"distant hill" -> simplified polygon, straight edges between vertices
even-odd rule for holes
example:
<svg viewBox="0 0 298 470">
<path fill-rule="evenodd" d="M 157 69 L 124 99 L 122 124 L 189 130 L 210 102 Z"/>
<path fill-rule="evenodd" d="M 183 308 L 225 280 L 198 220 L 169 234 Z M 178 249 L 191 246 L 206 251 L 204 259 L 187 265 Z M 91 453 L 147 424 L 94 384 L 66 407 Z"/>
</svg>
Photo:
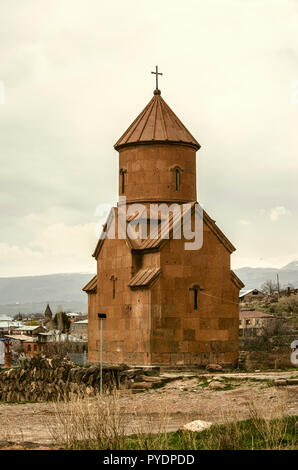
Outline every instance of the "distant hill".
<svg viewBox="0 0 298 470">
<path fill-rule="evenodd" d="M 262 284 L 268 280 L 276 281 L 277 277 L 277 273 L 279 276 L 280 286 L 283 287 L 291 283 L 294 287 L 298 287 L 298 260 L 294 260 L 294 261 L 280 269 L 272 268 L 256 268 L 246 267 L 234 270 L 237 275 L 242 281 L 245 285 L 243 291 L 255 288 L 260 288 Z"/>
<path fill-rule="evenodd" d="M 0 314 L 14 314 L 19 312 L 24 313 L 43 313 L 47 302 L 49 302 L 54 314 L 56 310 L 60 305 L 66 311 L 78 311 L 83 313 L 87 313 L 87 295 L 81 290 L 93 276 L 95 274 L 85 273 L 72 273 L 68 274 L 57 274 L 38 276 L 0 278 Z"/>
<path fill-rule="evenodd" d="M 19 312 L 27 314 L 32 313 L 44 313 L 46 305 L 49 301 L 53 313 L 56 313 L 57 309 L 62 307 L 64 311 L 72 311 L 86 313 L 88 308 L 87 295 L 81 290 L 93 276 L 95 274 L 89 273 L 71 273 L 69 274 L 56 274 L 37 276 L 14 277 L 6 278 L 0 278 L 0 315 L 14 315 Z M 295 260 L 281 269 L 269 268 L 256 268 L 246 267 L 234 270 L 245 285 L 243 291 L 255 288 L 260 288 L 263 283 L 268 280 L 275 280 L 278 273 L 281 287 L 290 283 L 298 288 L 298 260 Z"/>
<path fill-rule="evenodd" d="M 285 271 L 283 270 L 288 271 L 297 271 L 298 273 L 298 259 L 295 260 L 288 264 L 280 270 Z"/>
</svg>

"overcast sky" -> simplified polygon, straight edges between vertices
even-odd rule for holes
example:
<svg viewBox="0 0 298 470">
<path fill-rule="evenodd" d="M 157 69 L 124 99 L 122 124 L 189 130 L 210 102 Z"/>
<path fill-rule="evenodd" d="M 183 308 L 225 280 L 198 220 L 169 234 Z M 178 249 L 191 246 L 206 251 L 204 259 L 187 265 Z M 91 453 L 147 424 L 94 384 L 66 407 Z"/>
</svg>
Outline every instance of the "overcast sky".
<svg viewBox="0 0 298 470">
<path fill-rule="evenodd" d="M 66 272 L 95 271 L 95 263 L 91 255 L 96 243 L 96 224 L 104 222 L 96 214 L 97 205 L 117 202 L 118 155 L 112 146 L 151 98 L 155 82 L 151 72 L 157 63 L 164 75 L 160 80 L 162 96 L 202 146 L 197 155 L 198 200 L 238 249 L 232 256 L 232 267 L 265 266 L 280 267 L 298 257 L 298 183 L 297 133 L 298 114 L 298 0 L 292 0 L 132 0 L 25 0 L 0 0 L 0 80 L 5 89 L 5 102 L 0 105 L 0 227 L 0 277 Z"/>
</svg>

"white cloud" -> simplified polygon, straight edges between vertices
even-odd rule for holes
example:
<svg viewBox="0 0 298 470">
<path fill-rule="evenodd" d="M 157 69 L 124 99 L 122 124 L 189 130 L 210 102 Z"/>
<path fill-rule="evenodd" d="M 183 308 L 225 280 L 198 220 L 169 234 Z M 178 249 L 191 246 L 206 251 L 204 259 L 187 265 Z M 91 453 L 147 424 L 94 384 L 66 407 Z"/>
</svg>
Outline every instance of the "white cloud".
<svg viewBox="0 0 298 470">
<path fill-rule="evenodd" d="M 257 213 L 260 215 L 264 215 L 266 212 L 266 210 L 264 209 L 257 209 Z"/>
<path fill-rule="evenodd" d="M 298 165 L 296 154 L 298 106 L 289 98 L 295 96 L 297 76 L 298 24 L 296 1 L 212 0 L 208 2 L 170 0 L 146 2 L 136 0 L 101 2 L 94 0 L 75 2 L 71 0 L 28 0 L 24 2 L 10 0 L 1 2 L 0 30 L 2 34 L 0 46 L 1 60 L 0 80 L 5 84 L 5 104 L 0 106 L 0 268 L 2 275 L 36 274 L 49 272 L 82 271 L 93 261 L 90 255 L 93 249 L 91 222 L 101 224 L 104 211 L 93 212 L 99 203 L 117 199 L 118 157 L 112 146 L 151 98 L 155 80 L 151 73 L 157 63 L 164 74 L 160 82 L 163 97 L 202 145 L 198 155 L 198 197 L 213 217 L 222 221 L 221 228 L 234 243 L 240 254 L 253 260 L 256 256 L 256 246 L 261 257 L 273 256 L 277 252 L 294 251 L 298 232 L 298 222 L 280 212 L 270 215 L 270 208 L 276 205 L 276 194 L 283 194 L 283 205 L 294 213 L 298 192 L 296 180 Z M 272 223 L 283 215 L 285 224 L 276 224 L 273 232 Z M 257 207 L 264 207 L 263 217 L 255 218 Z M 177 72 L 177 60 L 183 74 Z"/>
<path fill-rule="evenodd" d="M 50 225 L 39 232 L 37 238 L 26 246 L 11 245 L 7 243 L 0 243 L 0 257 L 1 261 L 0 270 L 0 276 L 3 277 L 27 275 L 46 274 L 61 272 L 76 272 L 80 271 L 93 272 L 96 270 L 94 258 L 91 256 L 96 244 L 95 222 L 83 225 L 68 226 L 63 223 L 58 223 Z"/>
<path fill-rule="evenodd" d="M 270 213 L 270 217 L 271 221 L 276 221 L 278 220 L 280 216 L 287 215 L 291 216 L 292 215 L 291 211 L 287 209 L 283 206 L 278 206 L 276 207 L 271 209 Z"/>
</svg>

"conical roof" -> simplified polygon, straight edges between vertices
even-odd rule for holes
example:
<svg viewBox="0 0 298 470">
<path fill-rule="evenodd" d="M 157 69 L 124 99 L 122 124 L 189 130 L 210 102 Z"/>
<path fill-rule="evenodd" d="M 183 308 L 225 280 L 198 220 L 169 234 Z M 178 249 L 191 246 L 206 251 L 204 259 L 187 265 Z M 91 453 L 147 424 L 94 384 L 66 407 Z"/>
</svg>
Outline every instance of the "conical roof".
<svg viewBox="0 0 298 470">
<path fill-rule="evenodd" d="M 200 145 L 183 124 L 163 99 L 160 94 L 160 90 L 156 89 L 153 97 L 147 105 L 113 147 L 117 150 L 125 146 L 136 144 L 169 143 L 182 144 L 186 144 L 191 146 L 198 150 Z"/>
<path fill-rule="evenodd" d="M 48 303 L 45 311 L 44 316 L 48 318 L 52 318 L 52 312 L 49 306 L 49 305 Z"/>
</svg>

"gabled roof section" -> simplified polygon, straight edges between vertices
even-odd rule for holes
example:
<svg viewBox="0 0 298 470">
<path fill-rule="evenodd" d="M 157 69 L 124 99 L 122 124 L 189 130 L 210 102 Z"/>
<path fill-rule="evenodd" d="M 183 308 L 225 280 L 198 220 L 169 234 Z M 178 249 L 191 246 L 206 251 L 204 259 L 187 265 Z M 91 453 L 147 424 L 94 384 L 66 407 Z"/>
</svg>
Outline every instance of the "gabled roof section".
<svg viewBox="0 0 298 470">
<path fill-rule="evenodd" d="M 234 284 L 240 289 L 242 289 L 245 285 L 240 279 L 234 272 L 234 271 L 231 270 L 231 279 Z"/>
<path fill-rule="evenodd" d="M 143 250 L 158 249 L 170 239 L 173 237 L 173 233 L 177 225 L 181 224 L 181 220 L 183 216 L 183 212 L 182 210 L 178 213 L 170 213 L 169 222 L 169 228 L 165 227 L 165 229 L 161 223 L 157 228 L 155 233 L 152 238 L 148 238 L 139 242 L 139 240 L 129 240 L 132 250 Z M 203 213 L 203 220 L 220 241 L 231 254 L 236 249 L 228 239 L 218 227 L 215 222 L 204 210 Z M 194 201 L 190 203 L 190 209 L 192 213 L 196 210 L 196 202 Z M 185 215 L 186 215 L 188 211 L 185 211 Z"/>
<path fill-rule="evenodd" d="M 108 234 L 111 226 L 114 221 L 115 213 L 117 210 L 116 208 L 112 207 L 108 215 L 106 223 L 104 225 L 95 249 L 92 255 L 96 259 L 97 259 L 102 246 L 104 241 Z"/>
<path fill-rule="evenodd" d="M 180 224 L 183 216 L 183 210 L 175 212 L 174 213 L 170 212 L 168 229 L 163 223 L 158 224 L 156 231 L 152 236 L 145 239 L 134 239 L 127 236 L 125 240 L 130 250 L 134 252 L 158 250 L 172 238 L 176 227 Z M 203 209 L 203 220 L 229 252 L 229 254 L 236 250 L 233 245 L 218 227 L 213 219 Z M 118 208 L 112 208 L 115 210 L 109 214 L 107 222 L 104 227 L 104 231 L 108 233 L 111 224 L 113 220 L 114 214 L 118 219 L 117 214 Z M 106 236 L 101 235 L 99 239 L 96 247 L 92 256 L 97 259 Z M 196 201 L 193 201 L 188 204 L 190 204 L 190 208 L 184 212 L 185 216 L 190 209 L 192 213 L 196 210 Z M 127 227 L 122 227 L 123 234 L 127 229 Z M 144 218 L 143 212 L 141 216 L 143 220 Z M 126 223 L 131 221 L 126 219 Z M 119 218 L 117 223 L 120 223 Z"/>
<path fill-rule="evenodd" d="M 87 284 L 82 290 L 88 293 L 95 293 L 97 289 L 97 275 L 95 275 Z"/>
<path fill-rule="evenodd" d="M 160 268 L 145 268 L 147 269 L 140 270 L 130 281 L 128 285 L 130 287 L 133 289 L 142 288 L 146 288 L 152 285 L 155 280 L 157 279 L 161 272 Z"/>
<path fill-rule="evenodd" d="M 205 210 L 204 211 L 204 221 L 209 227 L 217 237 L 227 249 L 230 253 L 234 252 L 236 249 L 224 234 L 219 228 L 216 224 L 214 220 L 207 214 Z"/>
<path fill-rule="evenodd" d="M 27 342 L 37 342 L 38 340 L 38 338 L 36 337 L 25 335 L 20 334 L 16 334 L 14 335 L 5 335 L 5 337 L 16 340 Z"/>
<path fill-rule="evenodd" d="M 117 150 L 126 146 L 137 144 L 142 144 L 163 143 L 188 145 L 198 150 L 200 145 L 163 99 L 160 94 L 160 90 L 154 90 L 154 96 L 143 110 L 116 143 L 113 147 Z"/>
<path fill-rule="evenodd" d="M 263 295 L 265 298 L 265 294 L 258 289 L 256 288 L 252 289 L 251 289 L 244 292 L 239 296 L 242 297 L 246 296 L 246 295 L 254 292 L 255 290 L 258 296 L 259 294 Z"/>
<path fill-rule="evenodd" d="M 174 213 L 170 212 L 169 219 L 169 225 L 163 224 L 162 223 L 157 226 L 154 233 L 152 233 L 152 238 L 148 237 L 147 239 L 141 241 L 139 246 L 132 246 L 133 249 L 141 250 L 156 249 L 160 248 L 162 244 L 167 243 L 167 241 L 173 237 L 173 232 L 176 226 L 181 223 L 181 220 L 183 216 L 183 211 L 181 210 Z M 194 201 L 190 203 L 189 210 L 194 211 L 196 202 Z M 133 240 L 130 242 L 134 242 L 135 245 L 138 240 Z M 182 209 L 181 204 L 179 209 Z M 189 211 L 185 211 L 185 215 L 186 213 Z"/>
</svg>

